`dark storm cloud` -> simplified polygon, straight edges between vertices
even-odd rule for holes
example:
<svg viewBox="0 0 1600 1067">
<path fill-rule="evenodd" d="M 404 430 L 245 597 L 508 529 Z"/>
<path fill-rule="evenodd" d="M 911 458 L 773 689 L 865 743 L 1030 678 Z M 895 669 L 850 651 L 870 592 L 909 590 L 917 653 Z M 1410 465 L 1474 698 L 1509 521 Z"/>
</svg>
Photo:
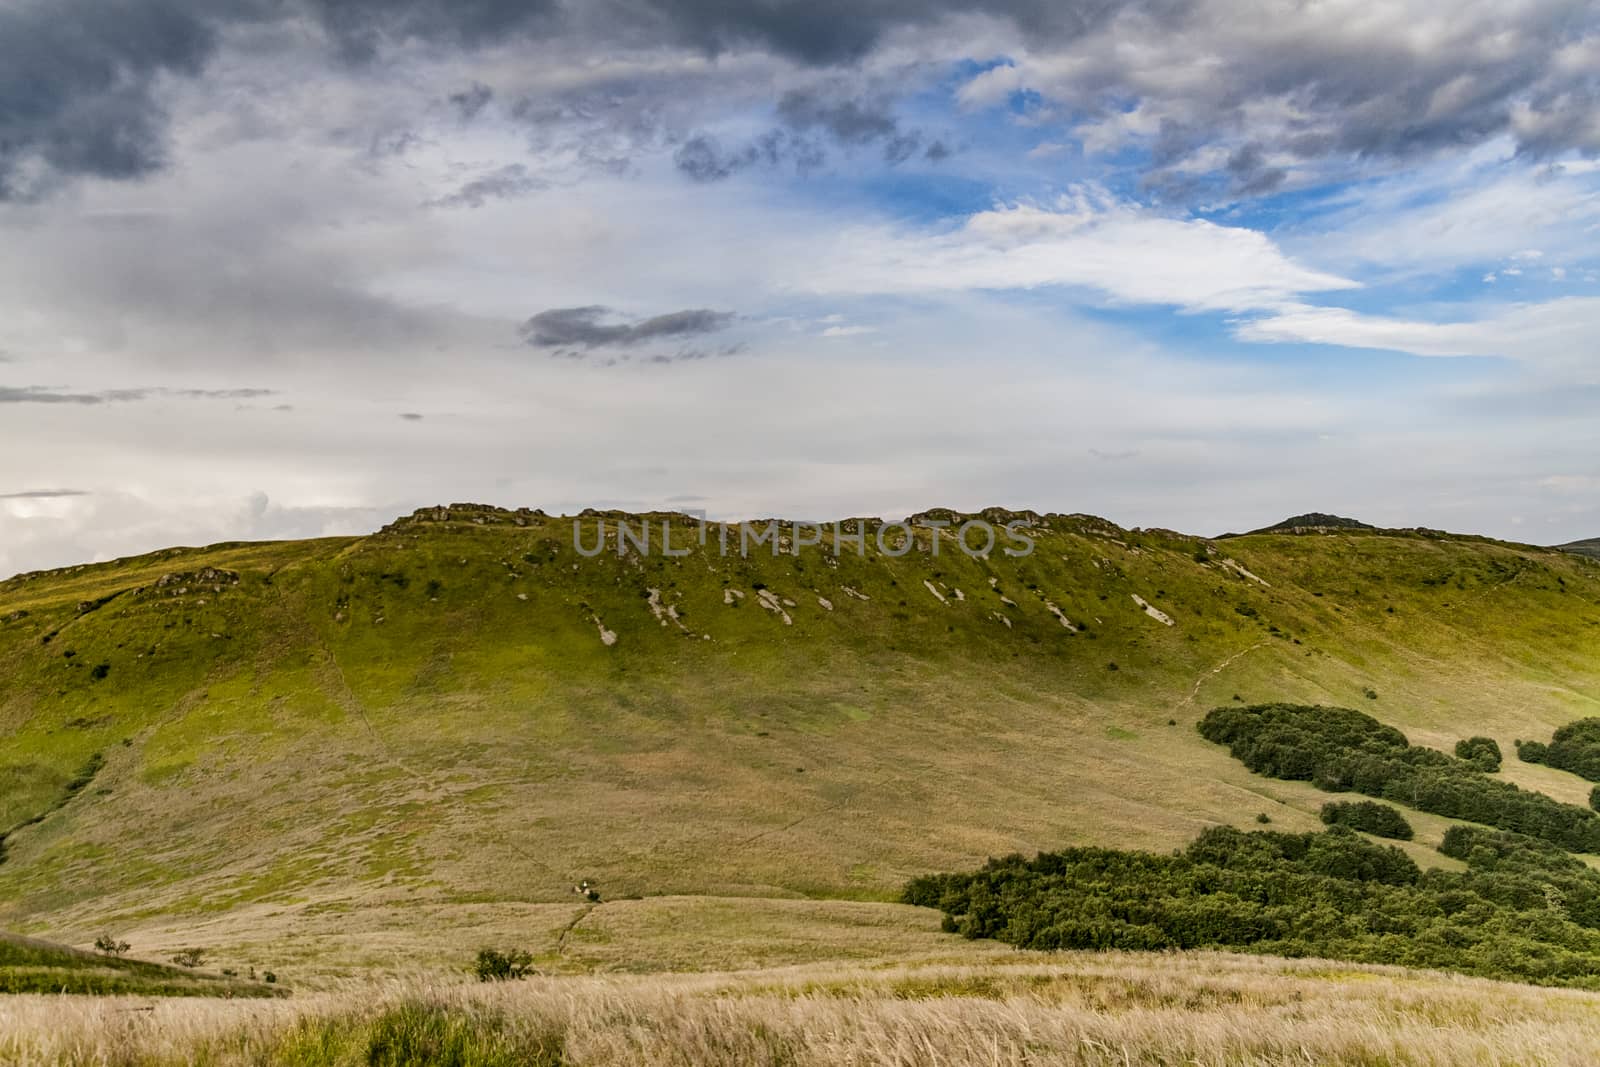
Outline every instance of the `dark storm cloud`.
<svg viewBox="0 0 1600 1067">
<path fill-rule="evenodd" d="M 91 495 L 89 491 L 77 489 L 41 489 L 0 493 L 0 500 L 60 499 L 64 498 L 81 497 Z"/>
<path fill-rule="evenodd" d="M 621 319 L 611 308 L 595 306 L 547 310 L 531 317 L 520 328 L 520 333 L 528 344 L 541 348 L 582 349 L 628 347 L 651 341 L 683 339 L 711 334 L 722 330 L 732 323 L 735 314 L 705 309 L 689 309 L 638 320 Z"/>
<path fill-rule="evenodd" d="M 549 183 L 531 175 L 526 166 L 519 164 L 510 164 L 466 183 L 454 193 L 428 202 L 428 206 L 449 208 L 460 207 L 476 209 L 491 201 L 517 198 L 546 188 Z"/>
<path fill-rule="evenodd" d="M 674 43 L 713 54 L 753 46 L 811 66 L 845 66 L 870 54 L 891 32 L 932 27 L 954 15 L 987 15 L 1008 22 L 1031 39 L 1039 41 L 1071 40 L 1107 23 L 1122 10 L 1136 8 L 1164 21 L 1191 6 L 1192 0 L 1150 0 L 1132 3 L 1113 0 L 816 0 L 769 0 L 765 2 L 729 3 L 724 0 L 647 0 L 623 5 L 609 1 L 585 5 L 600 20 L 606 19 L 661 43 Z"/>
<path fill-rule="evenodd" d="M 88 392 L 78 392 L 38 386 L 14 387 L 0 386 L 0 404 L 80 405 L 85 406 L 132 402 L 165 397 L 188 399 L 223 400 L 232 399 L 236 400 L 253 399 L 276 395 L 276 390 L 252 388 L 208 390 L 202 389 L 144 388 L 103 390 Z"/>
<path fill-rule="evenodd" d="M 480 83 L 474 83 L 469 88 L 449 95 L 447 101 L 463 121 L 469 121 L 477 116 L 486 108 L 493 98 L 494 94 L 491 88 Z"/>
<path fill-rule="evenodd" d="M 1152 101 L 1184 116 L 1158 150 L 1167 156 L 1232 128 L 1231 145 L 1262 139 L 1264 150 L 1300 156 L 1403 157 L 1511 134 L 1524 154 L 1600 153 L 1600 63 L 1596 62 L 1600 9 L 1590 0 L 1534 0 L 1518 5 L 1476 5 L 1456 13 L 1449 30 L 1407 35 L 1404 0 L 1375 12 L 1389 19 L 1333 20 L 1314 5 L 1292 5 L 1250 21 L 1219 0 L 860 0 L 397 0 L 0 0 L 0 200 L 37 198 L 65 177 L 137 179 L 163 167 L 169 155 L 164 85 L 200 76 L 237 29 L 270 25 L 290 30 L 273 36 L 276 46 L 362 69 L 394 47 L 420 43 L 437 53 L 520 41 L 553 43 L 576 64 L 626 48 L 678 48 L 708 55 L 754 49 L 809 67 L 845 71 L 897 34 L 910 34 L 918 60 L 961 59 L 969 46 L 946 25 L 951 17 L 985 17 L 1037 56 L 1069 55 L 1053 92 L 1077 115 L 1109 114 L 1133 101 Z M 816 138 L 848 145 L 880 145 L 890 163 L 918 153 L 937 159 L 948 147 L 923 144 L 870 102 L 785 97 L 778 106 L 788 137 L 714 153 L 685 145 L 680 165 L 694 177 L 713 178 L 773 156 L 812 158 Z M 1269 141 L 1248 129 L 1253 103 L 1287 103 Z M 467 118 L 488 104 L 487 90 L 473 85 L 449 100 Z M 1275 178 L 1270 167 L 1237 179 L 1241 187 L 1272 188 Z M 1186 65 L 1204 77 L 1168 79 L 1164 68 Z M 1439 11 L 1414 0 L 1419 18 Z"/>
<path fill-rule="evenodd" d="M 1240 195 L 1251 196 L 1267 194 L 1274 191 L 1284 183 L 1288 174 L 1283 168 L 1270 166 L 1266 163 L 1261 145 L 1252 142 L 1243 146 L 1233 153 L 1227 161 L 1226 168 L 1234 180 L 1235 189 Z"/>
<path fill-rule="evenodd" d="M 683 143 L 674 154 L 674 162 L 680 172 L 698 182 L 711 182 L 723 180 L 741 171 L 757 166 L 774 167 L 783 163 L 791 163 L 799 173 L 807 173 L 826 164 L 826 152 L 817 141 L 782 130 L 772 130 L 734 149 L 725 149 L 718 139 L 708 134 L 696 134 Z"/>
<path fill-rule="evenodd" d="M 775 114 L 781 125 L 735 149 L 725 149 L 715 137 L 701 133 L 690 138 L 678 147 L 673 160 L 680 171 L 698 182 L 719 181 L 751 167 L 790 164 L 803 175 L 827 163 L 826 143 L 849 149 L 879 148 L 884 162 L 894 167 L 918 155 L 937 164 L 952 153 L 942 141 L 928 142 L 921 130 L 904 130 L 886 98 L 843 95 L 813 88 L 787 91 L 778 101 Z"/>
<path fill-rule="evenodd" d="M 213 18 L 201 16 L 198 6 L 169 0 L 107 4 L 89 0 L 29 0 L 0 7 L 0 200 L 26 197 L 46 191 L 45 176 L 26 173 L 30 163 L 57 173 L 123 179 L 146 175 L 164 163 L 166 117 L 155 97 L 156 79 L 165 74 L 193 77 L 201 71 L 215 50 L 217 37 Z M 219 3 L 217 11 L 225 17 L 227 5 Z"/>
<path fill-rule="evenodd" d="M 553 33 L 560 28 L 560 5 L 553 0 L 301 0 L 300 6 L 325 29 L 335 43 L 342 58 L 361 64 L 375 59 L 387 45 L 416 41 L 470 48 L 531 32 Z"/>
</svg>

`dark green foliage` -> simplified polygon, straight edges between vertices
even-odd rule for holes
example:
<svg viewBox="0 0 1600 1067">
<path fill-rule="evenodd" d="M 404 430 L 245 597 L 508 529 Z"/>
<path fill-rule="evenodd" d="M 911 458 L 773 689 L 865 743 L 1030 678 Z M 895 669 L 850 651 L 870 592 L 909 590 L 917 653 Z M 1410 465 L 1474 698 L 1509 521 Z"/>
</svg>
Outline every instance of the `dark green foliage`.
<svg viewBox="0 0 1600 1067">
<path fill-rule="evenodd" d="M 1467 872 L 1422 871 L 1399 849 L 1370 842 L 1348 829 L 1336 825 L 1324 833 L 1290 834 L 1219 827 L 1206 830 L 1186 850 L 1170 855 L 1090 848 L 992 861 L 975 874 L 926 876 L 911 883 L 903 899 L 946 912 L 945 928 L 972 938 L 992 938 L 1030 949 L 1124 949 L 1215 948 L 1439 968 L 1492 977 L 1600 988 L 1600 874 L 1553 845 L 1523 836 L 1475 828 L 1453 828 L 1442 850 L 1468 864 Z"/>
<path fill-rule="evenodd" d="M 1542 763 L 1577 775 L 1591 781 L 1600 782 L 1600 718 L 1583 718 L 1557 728 L 1548 746 L 1533 741 L 1519 745 L 1519 756 L 1526 762 Z"/>
<path fill-rule="evenodd" d="M 1475 736 L 1456 742 L 1455 751 L 1456 758 L 1469 762 L 1485 773 L 1495 773 L 1501 768 L 1503 758 L 1502 752 L 1497 742 L 1490 738 Z"/>
<path fill-rule="evenodd" d="M 475 963 L 474 972 L 479 980 L 485 982 L 519 979 L 534 973 L 531 954 L 522 950 L 501 951 L 490 947 L 479 949 Z"/>
<path fill-rule="evenodd" d="M 1593 810 L 1560 802 L 1485 775 L 1474 765 L 1432 749 L 1410 745 L 1404 734 L 1365 714 L 1350 709 L 1283 705 L 1216 708 L 1203 719 L 1198 729 L 1208 740 L 1229 746 L 1231 753 L 1256 773 L 1289 780 L 1306 780 L 1327 791 L 1352 791 L 1433 813 L 1537 837 L 1573 852 L 1600 853 L 1600 816 Z"/>
<path fill-rule="evenodd" d="M 90 674 L 91 680 L 96 681 L 104 680 L 109 674 L 111 668 L 109 662 L 101 662 L 91 669 Z"/>
<path fill-rule="evenodd" d="M 1356 801 L 1352 802 L 1330 802 L 1321 807 L 1320 818 L 1325 824 L 1346 826 L 1352 829 L 1387 838 L 1399 840 L 1410 840 L 1414 837 L 1412 827 L 1398 810 L 1388 805 L 1372 801 Z"/>
<path fill-rule="evenodd" d="M 1590 808 L 1600 811 L 1600 785 L 1596 785 L 1591 791 L 1589 797 Z M 3 839 L 0 839 L 0 862 L 3 862 Z"/>
</svg>

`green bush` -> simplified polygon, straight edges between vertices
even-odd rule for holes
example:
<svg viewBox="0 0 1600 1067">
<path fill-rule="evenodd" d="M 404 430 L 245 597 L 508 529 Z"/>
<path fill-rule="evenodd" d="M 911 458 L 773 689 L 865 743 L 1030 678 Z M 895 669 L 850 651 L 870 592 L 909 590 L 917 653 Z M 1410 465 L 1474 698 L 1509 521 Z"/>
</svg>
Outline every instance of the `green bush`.
<svg viewBox="0 0 1600 1067">
<path fill-rule="evenodd" d="M 1525 742 L 1520 740 L 1515 743 L 1518 756 L 1521 761 L 1533 764 L 1545 764 L 1548 756 L 1548 746 L 1540 742 L 1530 741 Z"/>
<path fill-rule="evenodd" d="M 473 972 L 481 982 L 521 979 L 535 972 L 530 954 L 522 950 L 501 951 L 487 946 L 478 951 Z"/>
<path fill-rule="evenodd" d="M 1470 763 L 1486 773 L 1495 773 L 1501 768 L 1503 758 L 1501 750 L 1496 741 L 1490 738 L 1476 736 L 1458 741 L 1455 747 L 1455 757 Z"/>
<path fill-rule="evenodd" d="M 1339 825 L 1374 835 L 1397 840 L 1411 840 L 1414 836 L 1412 827 L 1398 810 L 1388 805 L 1372 801 L 1330 802 L 1322 807 L 1320 814 L 1322 822 L 1329 825 Z"/>
</svg>

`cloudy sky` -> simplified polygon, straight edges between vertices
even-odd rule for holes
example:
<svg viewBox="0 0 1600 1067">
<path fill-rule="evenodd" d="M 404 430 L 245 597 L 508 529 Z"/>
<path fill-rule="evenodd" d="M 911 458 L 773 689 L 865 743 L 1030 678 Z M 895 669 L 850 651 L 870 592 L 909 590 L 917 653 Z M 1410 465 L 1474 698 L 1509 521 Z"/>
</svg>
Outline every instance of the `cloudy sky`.
<svg viewBox="0 0 1600 1067">
<path fill-rule="evenodd" d="M 1004 503 L 1215 534 L 1314 509 L 1546 543 L 1600 535 L 1600 12 L 1594 0 L 978 0 L 0 0 L 0 574 L 213 540 L 365 531 L 419 505 L 466 499 L 573 511 L 589 505 L 818 518 Z"/>
</svg>

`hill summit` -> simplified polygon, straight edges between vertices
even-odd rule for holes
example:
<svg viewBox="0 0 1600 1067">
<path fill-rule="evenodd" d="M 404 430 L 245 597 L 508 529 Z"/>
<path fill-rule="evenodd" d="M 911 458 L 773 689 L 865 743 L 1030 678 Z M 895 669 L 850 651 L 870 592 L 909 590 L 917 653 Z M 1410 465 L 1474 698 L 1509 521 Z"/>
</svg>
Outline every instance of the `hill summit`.
<svg viewBox="0 0 1600 1067">
<path fill-rule="evenodd" d="M 1376 530 L 1376 527 L 1358 520 L 1326 513 L 1313 512 L 1290 517 L 1280 522 L 1251 532 L 1257 534 L 1281 532 L 1310 532 L 1335 529 L 1354 530 Z"/>
<path fill-rule="evenodd" d="M 1600 559 L 1600 538 L 1593 538 L 1559 546 L 1562 551 L 1587 556 L 1591 558 Z"/>
</svg>

